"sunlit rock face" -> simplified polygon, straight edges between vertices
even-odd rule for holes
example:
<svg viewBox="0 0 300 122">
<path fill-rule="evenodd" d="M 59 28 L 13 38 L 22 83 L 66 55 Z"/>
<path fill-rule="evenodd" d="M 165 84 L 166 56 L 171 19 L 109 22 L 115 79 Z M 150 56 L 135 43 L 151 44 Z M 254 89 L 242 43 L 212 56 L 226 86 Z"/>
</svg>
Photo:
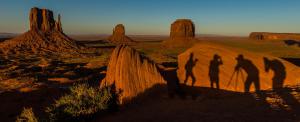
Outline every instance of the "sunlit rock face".
<svg viewBox="0 0 300 122">
<path fill-rule="evenodd" d="M 125 103 L 129 101 L 135 97 L 156 85 L 165 84 L 166 84 L 166 82 L 160 73 L 159 69 L 155 63 L 147 58 L 142 56 L 141 54 L 134 49 L 127 46 L 122 45 L 116 47 L 112 54 L 109 62 L 107 71 L 105 79 L 101 81 L 101 87 L 110 86 L 114 84 L 118 94 L 119 92 L 120 94 L 120 100 L 121 104 Z"/>
</svg>

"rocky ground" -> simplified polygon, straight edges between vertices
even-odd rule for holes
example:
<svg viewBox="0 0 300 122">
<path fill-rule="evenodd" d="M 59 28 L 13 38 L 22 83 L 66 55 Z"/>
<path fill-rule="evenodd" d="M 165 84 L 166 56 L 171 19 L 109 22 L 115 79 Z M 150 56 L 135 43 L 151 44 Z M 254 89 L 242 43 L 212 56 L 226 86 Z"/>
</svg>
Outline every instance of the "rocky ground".
<svg viewBox="0 0 300 122">
<path fill-rule="evenodd" d="M 146 96 L 142 95 L 137 98 L 137 102 L 121 107 L 119 111 L 114 113 L 96 118 L 95 121 L 156 121 L 197 121 L 199 120 L 210 121 L 294 121 L 299 120 L 300 111 L 299 104 L 299 90 L 297 86 L 286 88 L 281 91 L 271 91 L 267 90 L 259 94 L 254 93 L 248 94 L 218 90 L 207 88 L 184 86 L 183 84 L 182 88 L 184 92 L 179 94 L 174 94 L 177 92 L 171 92 L 171 94 L 160 92 L 161 88 L 165 91 L 168 86 L 158 86 L 146 92 Z M 98 45 L 97 49 L 87 52 L 88 56 L 83 58 L 81 57 L 69 57 L 43 56 L 27 55 L 22 57 L 6 56 L 0 56 L 0 97 L 1 101 L 0 108 L 0 118 L 4 121 L 14 121 L 16 116 L 19 115 L 23 107 L 32 107 L 39 117 L 44 115 L 43 111 L 45 107 L 52 103 L 54 99 L 65 93 L 67 88 L 74 83 L 87 81 L 92 84 L 98 86 L 100 81 L 105 77 L 107 62 L 114 46 L 107 47 L 108 44 L 96 41 L 92 43 L 85 43 L 88 45 Z M 165 38 L 149 37 L 145 38 L 139 37 L 131 37 L 138 40 L 142 42 L 132 46 L 133 47 L 156 62 L 172 69 L 177 68 L 177 55 L 187 49 L 184 48 L 165 48 L 160 46 L 160 42 Z M 234 41 L 236 39 L 235 44 L 251 46 L 261 42 L 249 42 L 243 39 L 229 38 Z M 294 50 L 299 50 L 298 47 L 293 47 L 283 50 L 285 54 L 297 55 Z M 227 43 L 214 38 L 212 42 L 225 45 L 234 46 Z M 284 43 L 276 43 L 268 50 L 273 50 L 275 45 L 279 48 L 284 47 Z M 265 49 L 260 51 L 264 53 L 270 52 Z M 81 43 L 86 42 L 83 39 Z M 223 40 L 229 39 L 224 37 Z"/>
<path fill-rule="evenodd" d="M 264 91 L 259 94 L 254 93 L 248 94 L 240 93 L 197 87 L 184 87 L 185 94 L 182 96 L 169 97 L 168 94 L 160 92 L 160 95 L 156 92 L 151 95 L 145 96 L 139 102 L 133 103 L 120 109 L 119 111 L 107 116 L 98 118 L 94 121 L 299 121 L 300 117 L 299 105 L 300 95 L 299 87 L 291 88 L 286 88 L 281 91 Z"/>
</svg>

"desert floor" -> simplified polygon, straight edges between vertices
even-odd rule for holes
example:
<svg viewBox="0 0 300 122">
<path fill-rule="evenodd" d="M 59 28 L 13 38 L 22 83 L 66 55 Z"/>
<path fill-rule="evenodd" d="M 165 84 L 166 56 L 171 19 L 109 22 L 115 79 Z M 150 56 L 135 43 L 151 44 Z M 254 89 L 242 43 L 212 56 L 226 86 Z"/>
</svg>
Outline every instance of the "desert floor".
<svg viewBox="0 0 300 122">
<path fill-rule="evenodd" d="M 279 91 L 265 91 L 258 93 L 245 94 L 206 88 L 182 86 L 184 92 L 178 93 L 166 92 L 167 86 L 157 86 L 149 91 L 132 103 L 119 108 L 119 111 L 104 115 L 100 115 L 93 121 L 142 121 L 146 120 L 151 121 L 197 121 L 201 120 L 206 121 L 287 121 L 300 121 L 300 89 L 296 86 Z M 115 45 L 104 42 L 105 36 L 71 36 L 78 40 L 78 44 L 83 44 L 89 47 L 96 48 L 92 51 L 86 52 L 86 56 L 64 57 L 25 55 L 20 57 L 10 56 L 0 56 L 0 115 L 1 121 L 15 121 L 16 116 L 22 111 L 23 107 L 33 107 L 34 112 L 41 117 L 45 116 L 44 109 L 52 103 L 55 99 L 68 92 L 67 88 L 75 83 L 87 82 L 92 85 L 98 87 L 101 80 L 105 77 L 106 69 L 110 54 L 113 50 Z M 205 37 L 198 37 L 199 41 L 220 44 L 232 47 L 241 48 L 250 51 L 263 53 L 282 58 L 300 66 L 300 47 L 297 45 L 291 45 L 283 41 L 257 41 L 249 40 L 245 37 L 230 37 L 209 36 Z M 130 36 L 135 40 L 140 42 L 132 46 L 143 54 L 156 62 L 174 70 L 170 71 L 170 75 L 175 75 L 175 70 L 177 66 L 177 55 L 185 51 L 188 48 L 166 48 L 161 45 L 162 40 L 166 39 L 168 36 Z"/>
</svg>

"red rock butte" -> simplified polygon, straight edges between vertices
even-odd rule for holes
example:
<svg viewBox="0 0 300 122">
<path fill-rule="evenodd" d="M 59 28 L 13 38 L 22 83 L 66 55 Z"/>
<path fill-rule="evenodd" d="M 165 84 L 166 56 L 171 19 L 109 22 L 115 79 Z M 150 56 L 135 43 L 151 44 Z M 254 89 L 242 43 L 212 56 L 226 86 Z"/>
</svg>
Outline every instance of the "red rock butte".
<svg viewBox="0 0 300 122">
<path fill-rule="evenodd" d="M 166 46 L 175 47 L 181 46 L 188 45 L 193 42 L 196 41 L 195 36 L 195 26 L 193 22 L 189 19 L 177 19 L 176 21 L 171 24 L 170 35 L 169 39 L 166 40 L 162 43 Z"/>
<path fill-rule="evenodd" d="M 55 21 L 53 17 L 53 12 L 49 10 L 45 9 L 41 9 L 34 7 L 33 9 L 32 7 L 29 18 L 30 22 L 30 30 L 40 30 L 44 32 L 56 30 L 56 31 L 60 31 L 62 32 L 60 17 L 60 15 L 58 15 L 58 21 Z"/>
<path fill-rule="evenodd" d="M 173 23 L 172 23 L 171 27 L 170 38 L 194 38 L 195 36 L 195 26 L 193 22 L 189 19 L 179 19 L 177 20 Z"/>
<path fill-rule="evenodd" d="M 79 52 L 79 48 L 80 48 L 76 43 L 76 42 L 63 33 L 60 14 L 59 16 L 58 14 L 58 21 L 55 21 L 53 16 L 53 12 L 51 10 L 45 9 L 40 9 L 36 7 L 32 8 L 29 15 L 30 25 L 30 30 L 21 35 L 10 40 L 7 40 L 0 44 L 0 52 L 4 54 L 45 54 L 54 53 L 58 54 L 65 53 L 74 54 Z"/>
<path fill-rule="evenodd" d="M 249 36 L 250 39 L 257 40 L 300 40 L 300 33 L 277 33 L 261 32 L 252 32 Z"/>
<path fill-rule="evenodd" d="M 133 43 L 137 42 L 133 40 L 129 37 L 125 35 L 125 28 L 123 24 L 118 24 L 118 26 L 117 24 L 113 30 L 113 34 L 108 38 L 108 41 L 116 44 L 124 44 Z"/>
</svg>

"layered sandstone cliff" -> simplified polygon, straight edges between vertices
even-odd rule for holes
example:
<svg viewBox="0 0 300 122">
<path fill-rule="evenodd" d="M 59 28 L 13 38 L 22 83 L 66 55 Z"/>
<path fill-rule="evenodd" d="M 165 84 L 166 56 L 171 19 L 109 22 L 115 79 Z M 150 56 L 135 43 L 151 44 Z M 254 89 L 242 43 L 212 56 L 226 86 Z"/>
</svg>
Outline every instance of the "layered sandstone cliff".
<svg viewBox="0 0 300 122">
<path fill-rule="evenodd" d="M 252 32 L 249 36 L 250 39 L 257 40 L 300 40 L 300 34 L 294 33 L 277 33 L 261 32 Z"/>
</svg>

